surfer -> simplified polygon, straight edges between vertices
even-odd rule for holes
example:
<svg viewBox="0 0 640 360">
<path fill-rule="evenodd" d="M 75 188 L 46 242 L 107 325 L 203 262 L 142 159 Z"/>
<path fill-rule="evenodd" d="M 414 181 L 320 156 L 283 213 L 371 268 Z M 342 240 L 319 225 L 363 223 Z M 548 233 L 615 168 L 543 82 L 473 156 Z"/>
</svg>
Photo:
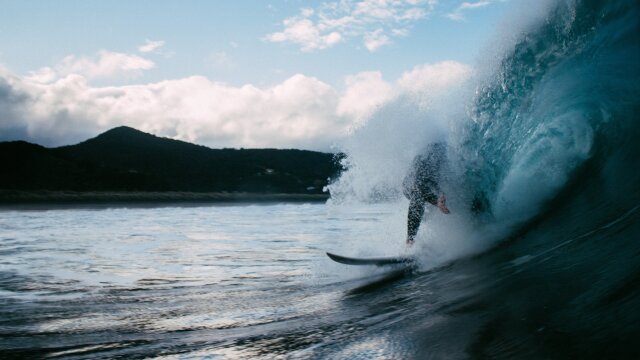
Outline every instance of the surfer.
<svg viewBox="0 0 640 360">
<path fill-rule="evenodd" d="M 441 169 L 446 157 L 446 145 L 441 142 L 429 145 L 426 151 L 420 154 L 415 157 L 411 169 L 406 176 L 403 182 L 403 193 L 410 201 L 408 212 L 407 235 L 407 244 L 412 245 L 419 228 L 425 209 L 424 210 L 425 203 L 429 203 L 439 208 L 442 213 L 449 214 L 450 212 L 446 205 L 446 199 L 444 194 L 440 190 L 439 184 L 441 173 Z"/>
</svg>

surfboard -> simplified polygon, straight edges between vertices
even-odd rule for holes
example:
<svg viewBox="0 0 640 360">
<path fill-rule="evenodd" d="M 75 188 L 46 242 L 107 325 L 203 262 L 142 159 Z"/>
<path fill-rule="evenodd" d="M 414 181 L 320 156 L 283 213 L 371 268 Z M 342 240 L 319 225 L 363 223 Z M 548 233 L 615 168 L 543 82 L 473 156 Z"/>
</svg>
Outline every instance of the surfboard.
<svg viewBox="0 0 640 360">
<path fill-rule="evenodd" d="M 349 265 L 373 265 L 377 266 L 396 265 L 410 265 L 414 264 L 415 260 L 414 258 L 401 256 L 399 257 L 389 257 L 367 258 L 360 258 L 348 257 L 335 254 L 327 252 L 327 256 L 333 260 L 339 263 Z"/>
</svg>

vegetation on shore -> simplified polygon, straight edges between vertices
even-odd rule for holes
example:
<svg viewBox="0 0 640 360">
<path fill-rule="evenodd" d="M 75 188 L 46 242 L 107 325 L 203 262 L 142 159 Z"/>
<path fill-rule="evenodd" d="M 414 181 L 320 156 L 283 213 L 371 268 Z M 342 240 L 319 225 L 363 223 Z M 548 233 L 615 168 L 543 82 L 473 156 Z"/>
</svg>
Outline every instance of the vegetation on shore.
<svg viewBox="0 0 640 360">
<path fill-rule="evenodd" d="M 0 179 L 0 202 L 9 203 L 29 202 L 122 201 L 258 201 L 262 199 L 326 199 L 329 195 L 322 190 L 341 170 L 337 156 L 333 154 L 301 150 L 255 149 L 213 149 L 181 141 L 158 137 L 127 127 L 118 127 L 79 144 L 55 148 L 48 148 L 22 141 L 0 142 L 0 160 L 6 172 Z"/>
</svg>

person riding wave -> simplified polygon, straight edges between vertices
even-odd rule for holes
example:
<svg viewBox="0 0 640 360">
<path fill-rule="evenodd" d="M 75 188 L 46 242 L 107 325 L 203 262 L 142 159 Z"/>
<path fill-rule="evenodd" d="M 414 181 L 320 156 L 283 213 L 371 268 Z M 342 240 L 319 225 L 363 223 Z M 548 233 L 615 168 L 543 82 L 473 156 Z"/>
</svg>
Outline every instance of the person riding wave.
<svg viewBox="0 0 640 360">
<path fill-rule="evenodd" d="M 441 179 L 442 167 L 446 160 L 446 145 L 441 142 L 429 144 L 427 149 L 415 157 L 410 171 L 406 175 L 403 182 L 403 192 L 410 202 L 408 211 L 407 230 L 407 244 L 412 245 L 419 228 L 425 209 L 425 204 L 429 203 L 439 208 L 442 213 L 449 214 L 450 212 L 446 205 L 446 198 L 440 189 L 439 183 Z"/>
</svg>

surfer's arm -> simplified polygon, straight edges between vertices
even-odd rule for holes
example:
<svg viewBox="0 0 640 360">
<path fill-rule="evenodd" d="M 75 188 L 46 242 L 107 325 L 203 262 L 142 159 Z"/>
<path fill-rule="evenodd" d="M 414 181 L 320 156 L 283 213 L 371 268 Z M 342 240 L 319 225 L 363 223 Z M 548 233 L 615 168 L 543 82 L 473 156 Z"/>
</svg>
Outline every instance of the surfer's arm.
<svg viewBox="0 0 640 360">
<path fill-rule="evenodd" d="M 446 198 L 443 192 L 442 194 L 441 192 L 440 196 L 439 196 L 436 204 L 433 204 L 436 206 L 440 209 L 442 213 L 447 214 L 451 213 L 450 212 L 446 205 Z"/>
</svg>

